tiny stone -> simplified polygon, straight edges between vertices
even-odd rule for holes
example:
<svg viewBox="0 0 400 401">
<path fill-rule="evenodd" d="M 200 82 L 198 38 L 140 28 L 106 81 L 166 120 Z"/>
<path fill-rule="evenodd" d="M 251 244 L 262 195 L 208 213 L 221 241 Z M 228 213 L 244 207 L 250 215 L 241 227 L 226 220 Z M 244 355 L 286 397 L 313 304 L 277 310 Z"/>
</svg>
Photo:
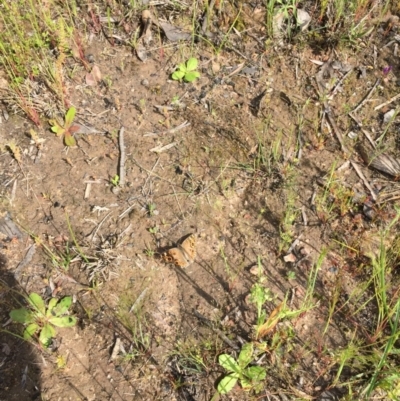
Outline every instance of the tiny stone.
<svg viewBox="0 0 400 401">
<path fill-rule="evenodd" d="M 94 63 L 95 61 L 94 55 L 92 54 L 88 54 L 86 57 L 88 62 L 90 63 Z"/>
<path fill-rule="evenodd" d="M 147 79 L 143 79 L 141 82 L 141 86 L 142 85 L 146 87 L 150 86 L 149 85 L 149 81 Z"/>
</svg>

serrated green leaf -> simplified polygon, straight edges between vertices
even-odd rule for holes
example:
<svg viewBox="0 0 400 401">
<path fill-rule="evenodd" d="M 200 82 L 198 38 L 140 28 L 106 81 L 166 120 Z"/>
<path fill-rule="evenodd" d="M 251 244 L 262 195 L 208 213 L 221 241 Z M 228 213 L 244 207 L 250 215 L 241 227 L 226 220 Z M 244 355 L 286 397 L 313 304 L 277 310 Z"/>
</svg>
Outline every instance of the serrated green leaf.
<svg viewBox="0 0 400 401">
<path fill-rule="evenodd" d="M 46 324 L 42 329 L 39 336 L 39 341 L 46 347 L 48 347 L 50 345 L 52 338 L 54 338 L 56 334 L 56 331 L 52 325 L 48 324 Z"/>
<path fill-rule="evenodd" d="M 243 376 L 240 383 L 242 387 L 245 391 L 249 391 L 252 387 L 252 383 L 248 378 L 244 377 Z"/>
<path fill-rule="evenodd" d="M 253 356 L 253 344 L 251 343 L 247 343 L 245 344 L 244 344 L 238 357 L 238 363 L 240 368 L 242 369 L 246 367 L 252 360 Z"/>
<path fill-rule="evenodd" d="M 71 316 L 66 316 L 62 317 L 53 317 L 48 320 L 49 322 L 50 323 L 57 327 L 72 327 L 76 325 L 77 321 L 77 320 L 75 317 Z"/>
<path fill-rule="evenodd" d="M 67 312 L 70 307 L 72 303 L 72 297 L 68 296 L 61 299 L 54 308 L 53 313 L 56 316 L 61 316 Z"/>
<path fill-rule="evenodd" d="M 239 366 L 233 357 L 227 354 L 221 354 L 218 359 L 220 365 L 224 368 L 230 372 L 238 373 L 239 375 L 240 371 L 240 367 Z"/>
<path fill-rule="evenodd" d="M 218 383 L 217 388 L 218 392 L 221 394 L 226 394 L 233 389 L 233 388 L 236 384 L 239 377 L 235 374 L 231 374 L 226 376 Z"/>
<path fill-rule="evenodd" d="M 187 82 L 192 82 L 199 77 L 200 77 L 200 73 L 196 71 L 192 72 L 187 72 L 184 77 L 184 80 Z"/>
<path fill-rule="evenodd" d="M 180 70 L 176 71 L 172 74 L 172 79 L 175 80 L 180 80 L 185 76 L 185 72 L 183 71 L 178 71 Z"/>
<path fill-rule="evenodd" d="M 195 58 L 189 58 L 186 64 L 186 71 L 195 71 L 197 69 L 198 65 L 198 60 Z"/>
<path fill-rule="evenodd" d="M 37 310 L 40 314 L 45 315 L 45 304 L 42 298 L 39 294 L 35 293 L 31 293 L 28 298 L 29 303 Z"/>
<path fill-rule="evenodd" d="M 73 135 L 69 134 L 67 136 L 67 133 L 64 137 L 64 142 L 66 146 L 74 146 L 76 145 L 76 141 Z"/>
<path fill-rule="evenodd" d="M 68 129 L 71 125 L 75 117 L 76 111 L 75 107 L 71 106 L 73 107 L 70 107 L 65 116 L 65 127 Z"/>
<path fill-rule="evenodd" d="M 32 336 L 36 333 L 39 328 L 39 325 L 35 323 L 31 323 L 33 324 L 28 325 L 24 331 L 23 336 L 25 340 L 31 340 Z"/>
<path fill-rule="evenodd" d="M 58 299 L 57 298 L 53 298 L 49 301 L 46 313 L 47 318 L 48 317 L 52 315 L 53 308 L 55 307 L 58 301 Z"/>
<path fill-rule="evenodd" d="M 33 320 L 33 315 L 31 311 L 30 311 L 25 308 L 19 308 L 21 309 L 12 310 L 9 315 L 11 319 L 15 322 L 27 324 L 25 323 L 31 323 Z"/>
<path fill-rule="evenodd" d="M 244 371 L 243 374 L 253 381 L 257 382 L 260 381 L 264 380 L 266 376 L 266 369 L 260 366 L 251 366 Z"/>
</svg>

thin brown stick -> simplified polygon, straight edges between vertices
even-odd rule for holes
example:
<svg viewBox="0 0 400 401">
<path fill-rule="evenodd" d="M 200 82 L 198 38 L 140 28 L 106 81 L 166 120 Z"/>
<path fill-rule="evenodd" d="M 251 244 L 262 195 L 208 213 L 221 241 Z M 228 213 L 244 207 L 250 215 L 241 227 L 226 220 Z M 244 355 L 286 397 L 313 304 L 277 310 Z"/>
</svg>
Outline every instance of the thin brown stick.
<svg viewBox="0 0 400 401">
<path fill-rule="evenodd" d="M 119 148 L 120 152 L 119 167 L 119 186 L 123 187 L 125 184 L 125 161 L 126 157 L 124 139 L 124 134 L 125 128 L 122 126 L 119 132 Z"/>
<path fill-rule="evenodd" d="M 375 83 L 374 85 L 368 93 L 362 100 L 349 114 L 352 113 L 354 113 L 362 107 L 367 101 L 371 96 L 374 91 L 379 84 L 380 82 L 380 78 L 378 78 Z M 376 108 L 375 109 L 376 111 Z"/>
<path fill-rule="evenodd" d="M 333 115 L 330 107 L 327 100 L 325 100 L 322 102 L 324 109 L 324 113 L 327 117 L 328 121 L 332 128 L 340 144 L 341 148 L 343 152 L 348 154 L 350 153 L 349 151 L 344 144 L 343 141 L 342 135 L 338 127 L 337 127 L 335 119 Z M 316 78 L 317 86 L 319 90 L 320 96 L 326 96 L 325 92 L 322 87 L 318 78 Z"/>
<path fill-rule="evenodd" d="M 368 188 L 373 199 L 375 202 L 377 199 L 377 197 L 373 189 L 365 177 L 360 168 L 355 162 L 351 161 L 351 164 L 354 169 L 359 177 L 360 177 L 366 187 Z"/>
<path fill-rule="evenodd" d="M 364 129 L 362 125 L 352 114 L 352 112 L 351 111 L 348 115 L 353 119 L 364 134 L 375 150 L 376 146 L 374 141 L 371 137 L 369 132 Z"/>
</svg>

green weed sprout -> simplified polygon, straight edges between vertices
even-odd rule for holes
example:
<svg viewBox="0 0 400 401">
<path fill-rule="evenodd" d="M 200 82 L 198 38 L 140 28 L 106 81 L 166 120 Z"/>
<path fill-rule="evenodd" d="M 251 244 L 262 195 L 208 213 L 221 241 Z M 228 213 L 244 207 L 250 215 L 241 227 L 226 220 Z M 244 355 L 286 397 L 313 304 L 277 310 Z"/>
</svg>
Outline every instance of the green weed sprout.
<svg viewBox="0 0 400 401">
<path fill-rule="evenodd" d="M 111 184 L 115 187 L 117 187 L 119 183 L 120 179 L 119 175 L 116 175 L 110 179 Z"/>
<path fill-rule="evenodd" d="M 181 81 L 182 79 L 187 82 L 192 82 L 196 79 L 200 77 L 200 73 L 196 70 L 198 66 L 198 61 L 197 59 L 192 57 L 193 58 L 189 58 L 186 64 L 182 63 L 178 65 L 178 69 L 172 74 L 172 79 L 175 80 Z"/>
<path fill-rule="evenodd" d="M 56 335 L 56 330 L 54 326 L 59 327 L 72 327 L 76 325 L 77 321 L 75 317 L 66 315 L 72 303 L 72 299 L 69 295 L 60 300 L 53 298 L 50 300 L 46 310 L 45 302 L 39 294 L 35 293 L 31 293 L 27 299 L 29 306 L 28 308 L 23 307 L 19 309 L 12 310 L 9 315 L 13 321 L 27 325 L 24 331 L 23 336 L 25 340 L 31 340 L 34 335 L 39 332 L 39 342 L 47 348 L 51 344 L 52 340 Z"/>
<path fill-rule="evenodd" d="M 226 394 L 231 391 L 239 380 L 242 387 L 246 392 L 254 389 L 257 393 L 261 388 L 263 383 L 262 383 L 266 376 L 266 371 L 264 367 L 258 366 L 247 366 L 254 360 L 254 347 L 252 343 L 245 343 L 243 346 L 237 360 L 236 360 L 231 356 L 227 354 L 221 354 L 218 360 L 220 365 L 229 372 L 218 384 L 217 389 L 220 394 Z"/>
<path fill-rule="evenodd" d="M 49 120 L 49 124 L 51 125 L 51 131 L 55 133 L 58 137 L 64 135 L 64 142 L 66 146 L 72 146 L 77 145 L 73 134 L 79 130 L 79 126 L 73 123 L 76 113 L 75 107 L 70 107 L 65 116 L 65 121 L 64 126 L 61 126 L 57 120 L 53 119 Z"/>
</svg>

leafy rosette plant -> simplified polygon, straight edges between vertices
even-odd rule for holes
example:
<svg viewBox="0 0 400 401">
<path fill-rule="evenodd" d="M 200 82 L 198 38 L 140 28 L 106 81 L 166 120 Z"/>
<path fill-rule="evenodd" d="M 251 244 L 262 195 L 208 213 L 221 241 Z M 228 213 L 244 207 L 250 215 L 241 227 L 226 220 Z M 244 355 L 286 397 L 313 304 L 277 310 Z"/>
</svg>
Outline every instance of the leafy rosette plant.
<svg viewBox="0 0 400 401">
<path fill-rule="evenodd" d="M 221 366 L 229 372 L 218 384 L 217 389 L 220 394 L 226 394 L 231 391 L 239 380 L 242 387 L 245 391 L 255 390 L 257 392 L 259 388 L 266 376 L 266 371 L 264 367 L 258 366 L 247 366 L 254 360 L 254 347 L 252 343 L 245 343 L 243 346 L 237 360 L 236 360 L 231 356 L 227 354 L 221 354 L 218 361 Z"/>
<path fill-rule="evenodd" d="M 196 71 L 198 66 L 198 61 L 197 59 L 192 57 L 193 58 L 189 58 L 187 62 L 179 64 L 176 71 L 172 74 L 172 79 L 181 81 L 182 79 L 187 82 L 192 82 L 196 79 L 200 77 L 200 72 Z"/>
<path fill-rule="evenodd" d="M 75 107 L 70 107 L 66 113 L 65 117 L 64 126 L 60 125 L 58 121 L 54 119 L 49 120 L 51 127 L 51 131 L 55 133 L 58 136 L 64 136 L 64 142 L 66 146 L 76 146 L 76 141 L 74 135 L 80 129 L 79 125 L 73 123 L 76 113 Z"/>
<path fill-rule="evenodd" d="M 13 321 L 26 325 L 23 335 L 24 339 L 28 340 L 32 340 L 33 336 L 39 333 L 39 341 L 43 346 L 47 347 L 51 344 L 52 340 L 56 335 L 56 331 L 55 327 L 71 327 L 76 325 L 77 321 L 76 317 L 67 315 L 69 309 L 72 303 L 72 298 L 68 296 L 61 299 L 51 298 L 46 309 L 44 301 L 40 295 L 36 293 L 31 293 L 27 299 L 29 306 L 28 308 L 23 307 L 19 309 L 12 310 L 9 315 Z"/>
</svg>

